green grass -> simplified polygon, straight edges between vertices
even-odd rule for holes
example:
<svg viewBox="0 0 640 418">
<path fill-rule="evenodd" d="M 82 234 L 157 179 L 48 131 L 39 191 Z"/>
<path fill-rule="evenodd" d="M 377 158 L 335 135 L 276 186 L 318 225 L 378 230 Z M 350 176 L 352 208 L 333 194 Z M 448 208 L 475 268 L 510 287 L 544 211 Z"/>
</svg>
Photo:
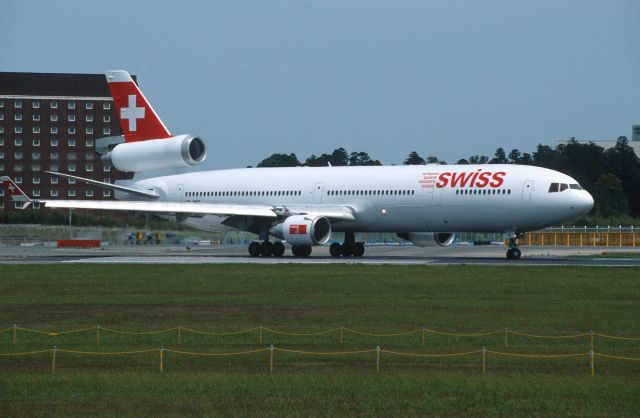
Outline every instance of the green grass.
<svg viewBox="0 0 640 418">
<path fill-rule="evenodd" d="M 198 265 L 188 266 L 2 265 L 0 269 L 0 330 L 11 326 L 60 331 L 100 326 L 127 331 L 151 331 L 180 326 L 209 331 L 232 331 L 259 326 L 294 332 L 313 332 L 342 326 L 375 333 L 398 332 L 426 327 L 442 331 L 475 332 L 509 329 L 543 335 L 579 334 L 591 329 L 605 334 L 640 336 L 640 268 L 521 267 L 484 267 L 302 266 Z M 165 372 L 160 374 L 158 352 L 132 356 L 104 357 L 57 353 L 55 374 L 50 373 L 51 354 L 14 358 L 0 357 L 0 416 L 251 416 L 299 416 L 444 415 L 487 416 L 537 415 L 634 416 L 640 408 L 640 363 L 596 358 L 596 378 L 589 377 L 588 358 L 544 360 L 487 356 L 487 373 L 481 374 L 481 355 L 447 358 L 406 358 L 382 354 L 380 374 L 375 372 L 375 353 L 338 357 L 307 356 L 276 351 L 274 373 L 268 373 L 269 353 L 224 358 L 194 357 L 165 353 Z M 257 332 L 223 337 L 182 333 L 179 348 L 175 331 L 154 335 L 133 335 L 102 332 L 97 346 L 95 330 L 81 333 L 52 336 L 19 331 L 14 346 L 10 331 L 0 334 L 0 352 L 19 352 L 53 347 L 91 351 L 117 351 L 165 346 L 193 352 L 226 352 L 273 345 L 311 351 L 345 351 L 377 347 L 407 352 L 445 353 L 481 349 L 534 353 L 586 353 L 590 348 L 587 337 L 575 339 L 537 339 L 510 335 L 508 347 L 504 347 L 504 336 L 458 337 L 429 334 L 423 347 L 420 333 L 396 337 L 369 337 L 345 333 L 342 345 L 337 332 L 320 336 L 297 337 L 264 333 L 261 345 Z M 595 351 L 640 358 L 640 341 L 595 339 Z"/>
</svg>

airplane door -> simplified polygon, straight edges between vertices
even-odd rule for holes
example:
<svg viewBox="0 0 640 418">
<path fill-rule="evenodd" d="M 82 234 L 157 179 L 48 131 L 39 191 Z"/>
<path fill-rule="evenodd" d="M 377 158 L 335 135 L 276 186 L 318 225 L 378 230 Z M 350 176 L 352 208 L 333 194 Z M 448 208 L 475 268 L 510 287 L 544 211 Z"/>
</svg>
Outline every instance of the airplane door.
<svg viewBox="0 0 640 418">
<path fill-rule="evenodd" d="M 522 198 L 524 203 L 530 203 L 531 201 L 532 192 L 534 185 L 534 181 L 532 180 L 526 180 L 523 187 L 523 193 Z"/>
<path fill-rule="evenodd" d="M 183 195 L 184 185 L 182 184 L 178 184 L 173 195 L 174 201 L 179 202 L 183 202 Z"/>
<path fill-rule="evenodd" d="M 315 204 L 321 204 L 322 202 L 322 198 L 324 190 L 324 183 L 316 183 L 314 186 L 314 200 L 313 200 Z"/>
</svg>

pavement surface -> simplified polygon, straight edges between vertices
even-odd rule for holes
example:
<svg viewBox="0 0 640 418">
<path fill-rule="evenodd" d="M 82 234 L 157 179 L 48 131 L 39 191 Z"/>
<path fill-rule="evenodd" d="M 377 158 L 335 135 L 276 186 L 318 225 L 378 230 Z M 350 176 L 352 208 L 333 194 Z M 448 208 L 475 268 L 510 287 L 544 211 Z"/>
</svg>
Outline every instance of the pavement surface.
<svg viewBox="0 0 640 418">
<path fill-rule="evenodd" d="M 426 248 L 421 248 L 410 245 L 389 245 L 367 246 L 364 257 L 334 258 L 329 255 L 328 246 L 314 247 L 312 257 L 304 258 L 294 258 L 288 249 L 284 257 L 249 257 L 246 246 L 232 246 L 194 246 L 189 250 L 184 246 L 107 246 L 101 249 L 60 249 L 48 246 L 14 246 L 0 247 L 0 264 L 45 264 L 68 263 L 118 264 L 237 264 L 241 263 L 262 264 L 359 264 L 382 265 L 487 265 L 510 266 L 553 265 L 586 266 L 640 266 L 640 248 L 594 247 L 521 247 L 523 257 L 516 261 L 506 259 L 506 246 L 461 246 Z M 621 253 L 619 257 L 611 258 L 606 256 L 613 253 Z"/>
</svg>

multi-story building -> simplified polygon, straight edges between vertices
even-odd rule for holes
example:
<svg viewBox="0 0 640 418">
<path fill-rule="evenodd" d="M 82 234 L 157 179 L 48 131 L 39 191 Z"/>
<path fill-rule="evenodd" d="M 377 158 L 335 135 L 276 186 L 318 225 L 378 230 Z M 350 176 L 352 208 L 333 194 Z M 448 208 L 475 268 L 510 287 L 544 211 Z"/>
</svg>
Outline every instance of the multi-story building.
<svg viewBox="0 0 640 418">
<path fill-rule="evenodd" d="M 106 182 L 131 177 L 126 173 L 119 172 L 108 165 L 103 164 L 96 152 L 96 139 L 106 137 L 121 135 L 121 130 L 104 74 L 64 74 L 0 72 L 0 174 L 11 176 L 27 195 L 42 199 L 113 199 L 113 192 L 70 179 L 59 178 L 44 171 L 57 171 Z M 0 186 L 0 209 L 11 209 L 16 207 Z"/>
<path fill-rule="evenodd" d="M 640 156 L 640 125 L 633 125 L 631 137 L 628 144 L 634 151 L 636 155 Z M 596 139 L 598 140 L 579 140 L 576 142 L 585 144 L 592 143 L 605 149 L 614 148 L 618 139 L 604 140 Z M 555 146 L 566 144 L 569 142 L 566 140 L 559 140 L 555 142 Z"/>
</svg>

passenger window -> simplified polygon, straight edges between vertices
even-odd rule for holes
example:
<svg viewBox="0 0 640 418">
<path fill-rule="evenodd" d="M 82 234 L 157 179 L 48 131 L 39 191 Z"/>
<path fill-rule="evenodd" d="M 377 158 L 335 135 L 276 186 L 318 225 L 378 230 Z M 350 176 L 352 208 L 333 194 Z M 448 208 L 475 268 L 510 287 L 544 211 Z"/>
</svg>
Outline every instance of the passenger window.
<svg viewBox="0 0 640 418">
<path fill-rule="evenodd" d="M 551 184 L 549 188 L 549 193 L 558 192 L 559 190 L 559 183 L 551 183 Z"/>
</svg>

